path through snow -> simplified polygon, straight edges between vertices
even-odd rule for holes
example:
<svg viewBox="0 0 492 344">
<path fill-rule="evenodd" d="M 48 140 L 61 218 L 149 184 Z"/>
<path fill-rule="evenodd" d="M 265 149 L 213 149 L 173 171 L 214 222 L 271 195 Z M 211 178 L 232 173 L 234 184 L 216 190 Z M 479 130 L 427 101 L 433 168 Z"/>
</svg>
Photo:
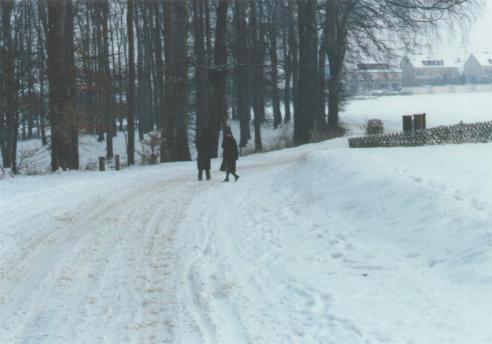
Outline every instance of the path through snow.
<svg viewBox="0 0 492 344">
<path fill-rule="evenodd" d="M 491 164 L 489 160 L 492 144 L 381 150 L 348 150 L 341 139 L 332 142 L 248 157 L 240 160 L 241 179 L 236 183 L 223 183 L 216 172 L 211 182 L 195 182 L 194 164 L 179 163 L 147 168 L 128 169 L 119 173 L 74 173 L 7 180 L 0 184 L 0 331 L 1 343 L 393 343 L 491 343 L 490 322 L 492 318 L 492 275 L 490 271 L 492 238 Z"/>
</svg>

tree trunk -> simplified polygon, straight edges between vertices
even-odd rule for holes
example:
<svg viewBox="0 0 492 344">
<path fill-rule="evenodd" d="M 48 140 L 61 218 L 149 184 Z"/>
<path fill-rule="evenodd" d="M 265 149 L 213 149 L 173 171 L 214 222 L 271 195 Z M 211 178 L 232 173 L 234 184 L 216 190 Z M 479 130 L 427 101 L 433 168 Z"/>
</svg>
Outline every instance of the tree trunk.
<svg viewBox="0 0 492 344">
<path fill-rule="evenodd" d="M 227 116 L 226 91 L 227 67 L 226 33 L 227 23 L 227 12 L 229 4 L 229 0 L 219 0 L 217 8 L 215 35 L 214 60 L 214 64 L 209 74 L 209 78 L 212 91 L 212 95 L 210 101 L 209 121 L 208 126 L 209 137 L 211 144 L 211 157 L 218 157 L 219 139 L 220 128 L 226 126 Z"/>
<path fill-rule="evenodd" d="M 134 165 L 135 163 L 134 157 L 135 137 L 134 129 L 135 121 L 134 117 L 135 107 L 134 99 L 135 97 L 135 73 L 134 48 L 133 19 L 134 5 L 133 0 L 127 0 L 127 15 L 128 47 L 128 75 L 127 98 L 127 128 L 128 132 L 127 153 L 127 161 L 128 165 Z"/>
<path fill-rule="evenodd" d="M 136 109 L 138 129 L 139 140 L 142 141 L 144 132 L 145 101 L 146 97 L 145 90 L 145 77 L 144 54 L 143 36 L 142 32 L 141 21 L 141 15 L 139 15 L 139 8 L 138 4 L 141 4 L 141 2 L 138 1 L 134 2 L 135 6 L 134 12 L 135 16 L 135 25 L 137 40 L 137 75 L 138 83 L 137 81 L 138 89 L 137 87 Z"/>
<path fill-rule="evenodd" d="M 71 144 L 70 169 L 79 169 L 78 135 L 78 118 L 75 107 L 76 103 L 76 71 L 74 55 L 74 26 L 73 22 L 74 18 L 73 5 L 71 0 L 66 2 L 65 40 L 66 68 L 65 74 L 66 76 L 66 88 L 67 98 L 65 106 L 65 115 L 69 123 L 69 127 Z"/>
<path fill-rule="evenodd" d="M 204 21 L 205 2 L 202 0 L 193 0 L 193 10 L 194 36 L 195 66 L 196 92 L 196 137 L 202 135 L 207 128 L 208 118 L 208 102 L 207 57 L 205 54 L 204 30 L 206 33 L 206 29 Z"/>
<path fill-rule="evenodd" d="M 42 144 L 43 146 L 47 145 L 47 142 L 45 126 L 46 109 L 45 100 L 45 80 L 46 76 L 45 57 L 45 41 L 43 38 L 43 32 L 46 33 L 46 25 L 42 24 L 46 22 L 46 16 L 44 2 L 40 1 L 38 3 L 38 19 L 37 32 L 38 36 L 37 49 L 38 59 L 39 81 L 40 86 L 39 105 L 39 124 Z"/>
<path fill-rule="evenodd" d="M 155 86 L 156 102 L 158 106 L 156 108 L 156 112 L 159 116 L 156 116 L 156 122 L 160 131 L 164 128 L 162 121 L 162 110 L 165 105 L 164 80 L 164 69 L 162 51 L 161 26 L 161 19 L 160 2 L 155 2 L 153 5 L 153 10 L 155 17 L 155 28 L 153 33 L 154 37 L 154 47 L 155 57 L 154 55 L 156 73 L 154 77 L 155 77 Z M 161 162 L 165 161 L 163 160 L 161 155 Z"/>
<path fill-rule="evenodd" d="M 17 87 L 15 80 L 15 57 L 14 46 L 12 38 L 11 17 L 14 4 L 14 0 L 5 0 L 0 2 L 2 13 L 2 29 L 4 49 L 3 73 L 4 83 L 4 92 L 5 128 L 5 147 L 3 157 L 4 167 L 11 168 L 14 173 L 17 173 L 16 158 L 17 120 L 17 112 L 15 100 L 16 99 Z"/>
<path fill-rule="evenodd" d="M 182 161 L 186 161 L 191 160 L 188 143 L 188 124 L 187 101 L 187 80 L 188 76 L 187 47 L 187 4 L 181 0 L 174 3 L 176 20 L 175 43 L 174 49 L 175 55 L 174 62 L 174 66 L 176 70 L 176 77 L 174 86 L 176 103 L 175 111 L 176 123 L 176 144 L 177 160 Z"/>
<path fill-rule="evenodd" d="M 277 10 L 279 3 L 275 2 L 273 4 L 272 13 L 270 13 L 269 27 L 270 46 L 269 53 L 270 51 L 271 69 L 271 79 L 272 97 L 272 101 L 274 124 L 275 130 L 282 122 L 282 116 L 280 106 L 280 98 L 278 86 L 278 58 L 277 49 L 278 51 L 277 42 L 277 18 L 278 12 Z"/>
<path fill-rule="evenodd" d="M 103 93 L 104 97 L 106 144 L 106 157 L 108 160 L 113 158 L 114 155 L 113 148 L 114 114 L 113 115 L 114 105 L 112 93 L 112 86 L 109 53 L 109 31 L 108 27 L 109 21 L 109 4 L 108 0 L 99 0 L 100 2 L 102 14 L 102 50 L 100 52 L 103 62 L 104 84 Z"/>
<path fill-rule="evenodd" d="M 316 4 L 316 0 L 304 0 L 299 3 L 298 15 L 299 55 L 299 80 L 294 115 L 294 142 L 297 144 L 304 144 L 310 142 L 314 123 L 314 118 L 318 105 L 317 57 Z"/>
<path fill-rule="evenodd" d="M 161 120 L 165 129 L 162 133 L 161 148 L 161 161 L 175 161 L 177 156 L 176 147 L 176 129 L 175 106 L 174 87 L 176 71 L 174 69 L 174 56 L 173 52 L 175 39 L 174 34 L 174 23 L 173 19 L 174 15 L 173 10 L 174 10 L 171 1 L 164 1 L 164 45 L 165 67 L 165 100 L 166 106 L 161 111 Z"/>
<path fill-rule="evenodd" d="M 52 170 L 55 171 L 60 167 L 64 169 L 70 168 L 73 162 L 72 156 L 73 152 L 72 146 L 70 117 L 67 116 L 67 97 L 65 77 L 66 69 L 66 43 L 65 39 L 66 1 L 48 0 L 48 21 L 49 25 L 48 48 L 48 69 L 50 108 L 51 136 L 52 160 Z"/>
<path fill-rule="evenodd" d="M 319 49 L 318 60 L 319 89 L 318 102 L 318 110 L 316 114 L 316 121 L 315 126 L 317 130 L 322 131 L 326 130 L 327 126 L 326 119 L 326 114 L 325 107 L 326 109 L 325 92 L 326 87 L 325 76 L 325 65 L 326 59 L 327 41 L 327 37 L 328 21 L 326 20 L 323 30 L 321 41 Z"/>
<path fill-rule="evenodd" d="M 295 6 L 293 0 L 288 0 L 288 8 L 287 6 L 289 30 L 288 34 L 289 48 L 290 61 L 289 61 L 292 80 L 292 98 L 293 108 L 295 112 L 297 102 L 299 71 L 298 73 L 299 61 L 298 40 L 297 40 L 295 20 L 294 16 Z M 286 123 L 291 119 L 286 117 Z"/>
<path fill-rule="evenodd" d="M 285 77 L 284 94 L 284 103 L 285 113 L 284 122 L 287 123 L 291 120 L 290 100 L 290 96 L 291 92 L 290 88 L 291 74 L 292 76 L 291 67 L 291 54 L 289 53 L 290 47 L 288 49 L 288 37 L 286 25 L 285 20 L 283 22 L 282 42 L 284 63 L 284 73 Z"/>
<path fill-rule="evenodd" d="M 337 2 L 333 0 L 329 0 L 327 4 L 327 54 L 329 63 L 330 75 L 328 86 L 329 91 L 328 100 L 328 125 L 329 129 L 336 129 L 339 124 L 339 101 L 342 91 L 342 81 L 344 60 L 347 47 L 347 36 L 346 23 L 339 21 L 339 16 L 337 8 Z"/>
<path fill-rule="evenodd" d="M 252 54 L 251 56 L 252 72 L 253 76 L 252 80 L 251 88 L 253 92 L 254 127 L 255 135 L 255 152 L 259 152 L 262 151 L 261 129 L 261 124 L 264 120 L 265 116 L 264 105 L 264 77 L 263 68 L 264 60 L 263 58 L 264 40 L 261 20 L 257 19 L 257 12 L 256 0 L 250 0 L 250 23 L 251 45 Z M 260 8 L 262 5 L 260 2 Z"/>
<path fill-rule="evenodd" d="M 240 123 L 240 138 L 239 147 L 245 147 L 251 137 L 249 124 L 251 120 L 248 89 L 248 67 L 247 38 L 245 14 L 246 11 L 243 0 L 235 0 L 235 14 L 234 12 L 236 31 L 236 68 L 235 73 L 238 91 L 237 96 L 238 112 Z"/>
</svg>

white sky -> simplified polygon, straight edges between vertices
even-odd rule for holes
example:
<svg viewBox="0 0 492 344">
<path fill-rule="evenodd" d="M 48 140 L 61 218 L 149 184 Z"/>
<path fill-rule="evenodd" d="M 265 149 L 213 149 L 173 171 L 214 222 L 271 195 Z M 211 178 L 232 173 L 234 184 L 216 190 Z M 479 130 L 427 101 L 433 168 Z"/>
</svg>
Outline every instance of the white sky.
<svg viewBox="0 0 492 344">
<path fill-rule="evenodd" d="M 455 59 L 457 58 L 466 59 L 470 53 L 487 51 L 492 54 L 492 0 L 483 0 L 483 9 L 477 13 L 477 17 L 473 19 L 468 30 L 463 30 L 456 28 L 453 30 L 444 30 L 440 41 L 434 45 L 430 53 L 437 55 L 443 55 Z"/>
<path fill-rule="evenodd" d="M 492 53 L 492 0 L 485 0 L 485 8 L 482 15 L 479 16 L 472 26 L 470 34 L 470 45 L 471 49 L 475 50 L 484 51 L 488 51 Z"/>
</svg>

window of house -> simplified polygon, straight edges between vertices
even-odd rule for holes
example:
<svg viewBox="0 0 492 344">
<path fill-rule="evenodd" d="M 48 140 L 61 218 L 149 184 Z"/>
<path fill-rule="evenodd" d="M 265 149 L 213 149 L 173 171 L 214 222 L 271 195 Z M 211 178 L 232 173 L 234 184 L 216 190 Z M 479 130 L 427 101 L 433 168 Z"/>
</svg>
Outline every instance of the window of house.
<svg viewBox="0 0 492 344">
<path fill-rule="evenodd" d="M 424 64 L 422 65 L 427 66 L 442 66 L 444 65 L 444 61 L 442 60 L 426 60 L 421 62 Z"/>
</svg>

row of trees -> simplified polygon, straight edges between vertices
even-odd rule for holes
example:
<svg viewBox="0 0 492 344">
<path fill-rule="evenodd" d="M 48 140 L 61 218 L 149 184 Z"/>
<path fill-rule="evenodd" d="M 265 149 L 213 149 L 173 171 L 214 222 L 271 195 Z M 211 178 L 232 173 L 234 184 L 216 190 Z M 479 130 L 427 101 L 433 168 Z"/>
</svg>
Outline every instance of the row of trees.
<svg viewBox="0 0 492 344">
<path fill-rule="evenodd" d="M 240 146 L 245 146 L 252 137 L 250 126 L 252 117 L 256 151 L 262 150 L 261 126 L 267 119 L 265 108 L 272 107 L 272 125 L 276 128 L 283 122 L 294 120 L 294 143 L 299 144 L 310 142 L 314 130 L 325 132 L 338 128 L 338 115 L 344 92 L 343 74 L 346 66 L 357 58 L 389 56 L 395 49 L 415 48 L 422 33 L 447 20 L 459 20 L 468 16 L 477 2 L 472 0 L 163 0 L 92 1 L 88 0 L 1 0 L 0 5 L 0 145 L 4 166 L 16 170 L 17 139 L 38 137 L 52 148 L 52 170 L 60 168 L 79 169 L 78 138 L 80 133 L 97 135 L 99 140 L 106 142 L 107 159 L 113 158 L 113 138 L 119 129 L 127 134 L 128 165 L 135 162 L 135 134 L 141 141 L 147 132 L 160 132 L 160 161 L 190 160 L 188 132 L 191 128 L 210 137 L 212 155 L 217 155 L 220 130 L 227 125 L 230 117 L 240 122 Z"/>
</svg>

